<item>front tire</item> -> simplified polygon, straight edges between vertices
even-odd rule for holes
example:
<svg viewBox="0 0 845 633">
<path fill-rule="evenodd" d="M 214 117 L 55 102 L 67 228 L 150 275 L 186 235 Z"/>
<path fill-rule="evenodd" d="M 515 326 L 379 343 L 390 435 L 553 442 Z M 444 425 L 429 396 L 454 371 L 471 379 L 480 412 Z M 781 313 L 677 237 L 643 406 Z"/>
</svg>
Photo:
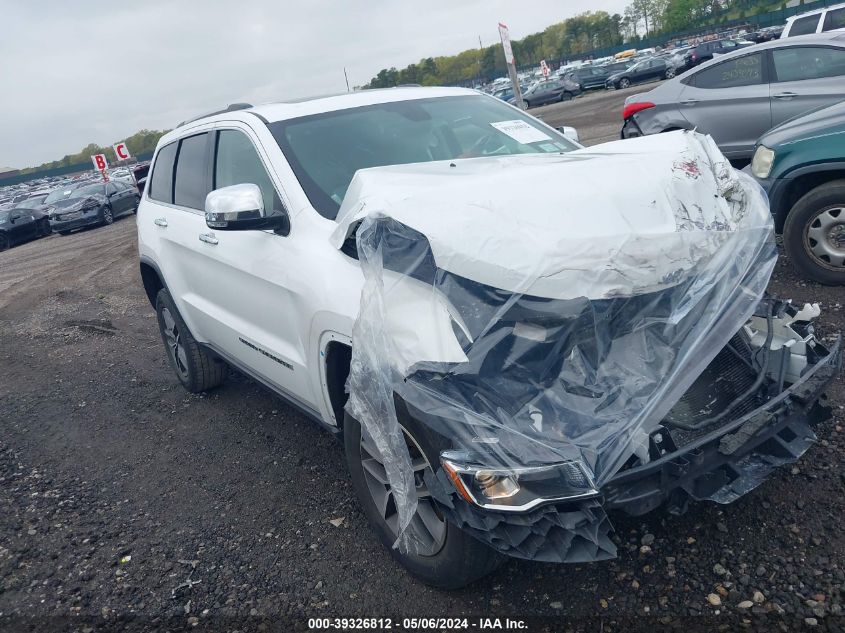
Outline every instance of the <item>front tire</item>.
<svg viewBox="0 0 845 633">
<path fill-rule="evenodd" d="M 7 250 L 11 244 L 10 240 L 6 234 L 0 233 L 0 252 Z"/>
<path fill-rule="evenodd" d="M 102 216 L 101 221 L 104 226 L 111 225 L 114 221 L 113 211 L 110 206 L 105 206 L 102 212 Z"/>
<path fill-rule="evenodd" d="M 665 78 L 668 80 L 674 78 L 676 75 L 676 70 L 673 68 L 668 68 L 665 74 Z"/>
<path fill-rule="evenodd" d="M 825 285 L 845 285 L 845 180 L 837 180 L 819 186 L 805 194 L 793 207 L 786 219 L 783 231 L 783 240 L 784 248 L 796 269 L 802 274 Z"/>
<path fill-rule="evenodd" d="M 156 299 L 156 312 L 161 336 L 172 368 L 185 389 L 192 393 L 198 393 L 212 389 L 223 383 L 227 368 L 225 363 L 213 356 L 198 344 L 188 329 L 167 290 L 163 289 L 158 292 Z"/>
<path fill-rule="evenodd" d="M 418 508 L 409 529 L 417 528 L 426 538 L 420 540 L 426 551 L 419 553 L 404 553 L 393 546 L 397 538 L 397 526 L 398 521 L 390 487 L 374 443 L 356 420 L 346 413 L 343 426 L 345 451 L 351 479 L 363 511 L 374 532 L 396 560 L 412 574 L 426 584 L 445 589 L 458 589 L 488 574 L 505 561 L 504 557 L 444 519 L 425 488 L 422 473 L 438 462 L 439 452 L 434 440 L 424 431 L 403 429 L 412 462 L 420 468 L 414 472 L 417 483 Z"/>
<path fill-rule="evenodd" d="M 523 99 L 522 105 L 522 109 L 527 111 L 528 110 L 530 106 L 528 101 Z"/>
<path fill-rule="evenodd" d="M 565 91 L 561 94 L 560 99 L 561 102 L 566 102 L 572 100 L 573 96 L 573 94 Z"/>
<path fill-rule="evenodd" d="M 629 88 L 631 84 L 630 80 L 626 78 L 621 78 L 623 79 L 619 80 L 618 85 L 619 89 L 625 89 Z"/>
</svg>

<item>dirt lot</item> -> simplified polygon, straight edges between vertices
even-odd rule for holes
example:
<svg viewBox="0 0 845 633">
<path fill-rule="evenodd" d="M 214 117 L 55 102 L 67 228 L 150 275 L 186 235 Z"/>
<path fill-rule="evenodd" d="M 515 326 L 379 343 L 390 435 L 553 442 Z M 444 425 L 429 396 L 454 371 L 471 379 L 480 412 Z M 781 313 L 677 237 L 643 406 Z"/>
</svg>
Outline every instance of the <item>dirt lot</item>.
<svg viewBox="0 0 845 633">
<path fill-rule="evenodd" d="M 683 517 L 657 512 L 639 519 L 613 517 L 620 539 L 620 558 L 606 563 L 566 566 L 513 561 L 469 589 L 448 593 L 425 587 L 404 573 L 375 539 L 354 502 L 340 443 L 256 384 L 236 374 L 218 391 L 196 397 L 183 391 L 167 365 L 154 318 L 138 280 L 135 217 L 108 227 L 44 239 L 0 253 L 0 629 L 101 630 L 128 626 L 177 629 L 210 623 L 221 630 L 287 630 L 305 627 L 305 616 L 413 616 L 462 615 L 605 617 L 604 630 L 634 630 L 678 621 L 686 629 L 733 627 L 746 616 L 758 630 L 795 630 L 814 617 L 820 629 L 841 630 L 845 555 L 844 390 L 840 381 L 831 392 L 836 417 L 818 430 L 821 440 L 795 468 L 785 469 L 730 507 L 695 503 Z M 537 111 L 550 122 L 577 125 L 585 141 L 615 137 L 622 94 L 610 92 Z M 821 328 L 826 335 L 845 328 L 843 291 L 800 281 L 782 259 L 771 289 L 798 302 L 822 303 Z M 636 617 L 627 627 L 614 627 L 611 619 Z M 600 630 L 598 620 L 585 620 L 584 630 Z"/>
</svg>

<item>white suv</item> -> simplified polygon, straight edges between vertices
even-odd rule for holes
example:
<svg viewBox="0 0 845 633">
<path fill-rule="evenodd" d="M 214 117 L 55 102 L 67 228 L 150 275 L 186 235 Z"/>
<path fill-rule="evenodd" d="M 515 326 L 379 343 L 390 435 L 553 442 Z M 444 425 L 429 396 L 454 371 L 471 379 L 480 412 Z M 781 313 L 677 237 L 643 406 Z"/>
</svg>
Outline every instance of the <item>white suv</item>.
<svg viewBox="0 0 845 633">
<path fill-rule="evenodd" d="M 160 139 L 137 216 L 141 275 L 175 373 L 185 388 L 194 393 L 221 385 L 229 365 L 243 371 L 343 437 L 352 479 L 365 513 L 381 540 L 390 548 L 404 529 L 416 529 L 414 549 L 391 547 L 394 557 L 424 581 L 444 587 L 462 586 L 496 567 L 504 554 L 549 561 L 599 560 L 615 552 L 603 507 L 640 514 L 681 495 L 712 499 L 731 482 L 753 487 L 742 473 L 747 460 L 767 453 L 775 435 L 793 428 L 777 445 L 779 464 L 798 457 L 808 446 L 809 423 L 823 417 L 815 402 L 838 362 L 838 352 L 818 345 L 804 321 L 813 315 L 767 299 L 752 328 L 731 338 L 739 361 L 723 350 L 716 370 L 699 361 L 696 367 L 706 383 L 728 371 L 737 388 L 690 396 L 715 410 L 720 396 L 727 413 L 745 397 L 741 415 L 706 415 L 708 425 L 719 417 L 718 429 L 708 435 L 696 431 L 688 416 L 673 430 L 657 426 L 627 442 L 607 483 L 582 476 L 584 466 L 479 470 L 463 451 L 465 426 L 443 423 L 444 407 L 419 411 L 396 389 L 396 411 L 413 473 L 414 504 L 406 505 L 408 491 L 396 490 L 395 461 L 379 438 L 378 420 L 358 420 L 346 411 L 355 326 L 365 281 L 355 233 L 367 204 L 356 196 L 374 187 L 414 222 L 407 198 L 436 200 L 442 185 L 441 202 L 454 200 L 453 228 L 467 209 L 496 223 L 493 207 L 544 206 L 543 213 L 526 215 L 526 221 L 547 223 L 550 237 L 572 226 L 573 234 L 617 234 L 614 216 L 584 208 L 579 220 L 553 210 L 577 186 L 579 204 L 590 205 L 582 185 L 612 162 L 611 150 L 583 150 L 556 130 L 497 99 L 470 90 L 439 88 L 399 88 L 257 107 L 238 105 L 182 124 Z M 479 316 L 488 286 L 464 286 L 463 301 L 428 303 L 418 286 L 422 274 L 415 268 L 402 290 L 399 317 L 408 379 L 419 378 L 414 361 L 472 358 L 471 342 L 448 322 L 460 322 L 470 337 L 485 341 L 462 308 Z M 614 151 L 634 174 L 618 174 L 606 188 L 616 201 L 641 213 L 634 200 L 654 194 L 647 157 L 660 154 L 672 165 L 674 148 L 688 142 L 679 134 L 623 142 L 629 150 Z M 499 247 L 485 268 L 454 257 L 453 280 L 478 273 L 499 289 L 531 253 L 530 243 L 508 252 L 505 222 L 489 233 Z M 663 262 L 621 275 L 646 287 L 681 287 L 675 251 L 661 245 Z M 778 351 L 778 372 L 750 371 L 775 317 L 783 322 L 770 346 Z M 719 442 L 762 408 L 767 412 L 728 452 Z M 617 296 L 585 271 L 574 285 L 588 297 Z M 541 326 L 526 325 L 503 330 L 529 343 L 548 340 Z M 485 244 L 482 230 L 448 236 L 454 249 Z M 600 384 L 568 386 L 566 392 L 595 403 Z M 512 370 L 490 362 L 491 380 L 472 378 L 481 391 Z M 763 270 L 771 270 L 773 252 L 765 241 L 766 209 L 755 217 L 763 228 Z M 552 298 L 525 302 L 524 309 L 544 309 L 548 319 L 559 306 Z M 537 401 L 522 439 L 545 431 L 534 424 L 543 402 Z M 790 400 L 790 389 L 803 389 L 787 416 L 774 405 Z M 644 222 L 636 243 L 645 245 L 656 228 Z M 549 275 L 549 292 L 557 293 L 569 283 Z M 414 508 L 411 526 L 399 523 L 402 508 Z M 441 368 L 429 366 L 425 372 L 428 391 Z M 486 438 L 483 450 L 495 451 L 498 440 Z M 349 384 L 370 387 L 359 372 Z M 697 244 L 695 269 L 708 247 Z M 427 220 L 433 245 L 437 219 Z M 548 415 L 545 433 L 555 432 L 555 421 Z M 756 478 L 766 469 L 751 459 Z M 583 182 L 558 180 L 569 173 Z M 411 243 L 425 247 L 411 230 Z M 467 173 L 465 185 L 452 176 Z M 768 277 L 756 271 L 757 286 Z M 441 175 L 419 177 L 421 169 Z M 588 483 L 596 490 L 572 490 Z M 754 294 L 745 286 L 743 302 Z M 538 174 L 532 183 L 521 175 Z"/>
<path fill-rule="evenodd" d="M 781 39 L 790 37 L 832 31 L 845 30 L 845 3 L 830 6 L 810 12 L 804 13 L 788 18 L 786 25 L 781 35 Z"/>
</svg>

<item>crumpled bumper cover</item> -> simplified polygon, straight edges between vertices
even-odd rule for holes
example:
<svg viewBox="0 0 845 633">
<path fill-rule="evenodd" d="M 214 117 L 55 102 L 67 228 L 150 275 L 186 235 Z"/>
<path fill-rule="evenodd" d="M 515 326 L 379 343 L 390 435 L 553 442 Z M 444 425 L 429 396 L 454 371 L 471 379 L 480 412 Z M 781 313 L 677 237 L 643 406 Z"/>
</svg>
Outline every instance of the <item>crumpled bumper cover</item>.
<svg viewBox="0 0 845 633">
<path fill-rule="evenodd" d="M 838 340 L 827 356 L 821 360 L 797 382 L 761 407 L 682 448 L 642 466 L 621 471 L 601 488 L 601 498 L 545 505 L 525 513 L 499 512 L 481 509 L 459 498 L 443 469 L 426 479 L 426 484 L 448 520 L 498 551 L 513 557 L 548 562 L 585 562 L 607 560 L 616 556 L 616 547 L 612 539 L 613 531 L 607 512 L 619 511 L 639 516 L 666 503 L 676 513 L 684 512 L 689 498 L 728 504 L 755 488 L 778 467 L 798 460 L 816 439 L 812 427 L 830 417 L 830 411 L 824 404 L 824 389 L 839 373 L 841 366 L 841 344 Z"/>
</svg>

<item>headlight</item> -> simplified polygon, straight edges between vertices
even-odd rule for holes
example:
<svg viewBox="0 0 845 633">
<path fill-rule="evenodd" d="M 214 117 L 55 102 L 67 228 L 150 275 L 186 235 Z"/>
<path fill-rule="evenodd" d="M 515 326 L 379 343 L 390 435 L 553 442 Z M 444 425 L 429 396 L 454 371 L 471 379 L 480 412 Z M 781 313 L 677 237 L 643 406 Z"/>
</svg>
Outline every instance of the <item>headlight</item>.
<svg viewBox="0 0 845 633">
<path fill-rule="evenodd" d="M 775 157 L 775 151 L 761 145 L 757 149 L 752 160 L 751 169 L 754 176 L 761 179 L 769 178 Z"/>
<path fill-rule="evenodd" d="M 593 497 L 599 494 L 582 464 L 576 460 L 535 467 L 509 468 L 491 468 L 474 462 L 464 451 L 444 451 L 441 455 L 441 463 L 460 496 L 468 502 L 486 509 L 514 512 L 524 512 L 544 503 Z"/>
</svg>

